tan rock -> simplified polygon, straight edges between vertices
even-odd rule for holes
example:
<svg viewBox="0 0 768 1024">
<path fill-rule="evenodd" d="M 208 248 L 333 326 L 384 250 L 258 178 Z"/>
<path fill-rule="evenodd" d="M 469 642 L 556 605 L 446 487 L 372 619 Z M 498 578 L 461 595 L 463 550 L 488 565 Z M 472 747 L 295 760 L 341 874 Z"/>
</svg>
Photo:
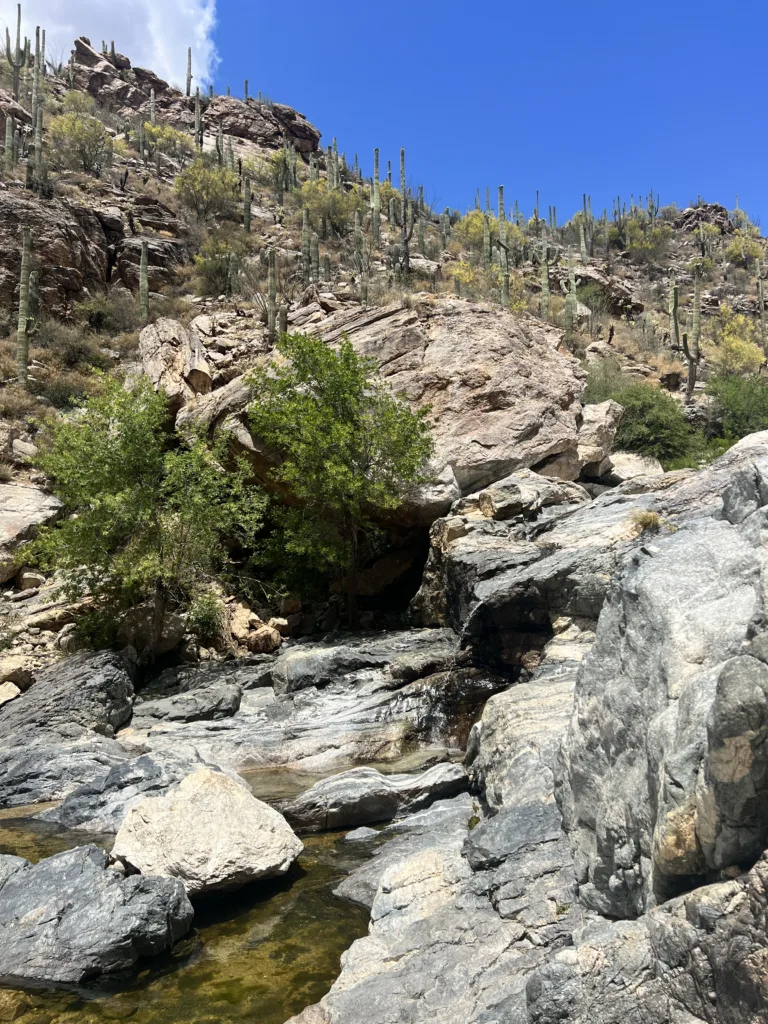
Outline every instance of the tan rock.
<svg viewBox="0 0 768 1024">
<path fill-rule="evenodd" d="M 189 331 L 177 321 L 166 318 L 160 318 L 142 330 L 139 341 L 139 349 L 145 373 L 149 376 L 156 390 L 163 390 L 168 395 L 172 409 L 177 410 L 195 394 L 207 394 L 211 389 L 211 370 L 207 361 L 203 344 L 196 331 Z"/>
<path fill-rule="evenodd" d="M 269 625 L 261 625 L 249 634 L 247 640 L 247 647 L 253 653 L 272 653 L 278 649 L 283 641 L 280 632 L 275 628 Z"/>
<path fill-rule="evenodd" d="M 289 635 L 289 626 L 287 618 L 279 617 L 273 617 L 268 620 L 267 625 L 271 628 L 276 630 L 283 636 Z"/>
<path fill-rule="evenodd" d="M 602 403 L 585 405 L 582 414 L 582 423 L 578 435 L 578 457 L 586 476 L 597 475 L 600 464 L 610 454 L 623 412 L 623 407 L 610 399 Z"/>
<path fill-rule="evenodd" d="M 244 644 L 247 640 L 252 629 L 257 627 L 263 624 L 261 620 L 252 610 L 249 606 L 242 602 L 233 602 L 230 606 L 230 630 L 234 639 L 240 643 Z"/>
<path fill-rule="evenodd" d="M 16 574 L 16 583 L 21 591 L 42 587 L 46 583 L 46 578 L 43 574 L 28 568 L 24 567 Z"/>
<path fill-rule="evenodd" d="M 280 813 L 254 797 L 247 786 L 223 773 L 205 767 L 189 775 L 167 795 L 142 801 L 130 809 L 115 839 L 112 856 L 144 874 L 179 878 L 191 894 L 235 888 L 252 881 L 284 874 L 304 847 Z"/>
<path fill-rule="evenodd" d="M 10 683 L 16 686 L 21 691 L 25 691 L 34 681 L 33 663 L 25 655 L 11 655 L 0 660 L 0 684 Z"/>
<path fill-rule="evenodd" d="M 4 682 L 0 684 L 0 706 L 2 706 L 20 695 L 22 691 L 17 685 L 11 682 Z"/>
</svg>

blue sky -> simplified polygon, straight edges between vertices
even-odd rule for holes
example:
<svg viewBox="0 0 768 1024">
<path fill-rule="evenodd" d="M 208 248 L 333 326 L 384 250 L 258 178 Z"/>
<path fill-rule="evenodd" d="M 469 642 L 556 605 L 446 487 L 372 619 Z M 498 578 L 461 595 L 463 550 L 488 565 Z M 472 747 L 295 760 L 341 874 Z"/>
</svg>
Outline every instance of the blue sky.
<svg viewBox="0 0 768 1024">
<path fill-rule="evenodd" d="M 505 186 L 508 206 L 516 199 L 530 212 L 539 188 L 541 210 L 555 203 L 560 220 L 572 214 L 589 191 L 596 214 L 618 194 L 659 192 L 662 204 L 674 201 L 683 206 L 698 196 L 733 207 L 735 199 L 768 229 L 768 162 L 766 158 L 764 76 L 768 5 L 765 1 L 651 0 L 638 4 L 601 0 L 531 2 L 488 0 L 473 4 L 444 0 L 412 0 L 404 5 L 295 0 L 291 5 L 218 0 L 214 38 L 220 61 L 215 77 L 216 90 L 241 95 L 246 76 L 252 95 L 261 89 L 275 100 L 295 106 L 320 128 L 325 144 L 335 135 L 349 157 L 356 151 L 369 170 L 375 145 L 396 166 L 400 145 L 406 145 L 409 177 L 437 206 L 468 207 L 477 188 Z"/>
</svg>

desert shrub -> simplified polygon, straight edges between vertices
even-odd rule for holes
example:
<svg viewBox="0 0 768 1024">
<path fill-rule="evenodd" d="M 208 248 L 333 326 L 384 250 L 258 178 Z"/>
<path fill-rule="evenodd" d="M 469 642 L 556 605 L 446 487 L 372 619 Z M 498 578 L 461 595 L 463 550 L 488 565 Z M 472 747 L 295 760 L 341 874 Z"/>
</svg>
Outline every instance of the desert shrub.
<svg viewBox="0 0 768 1024">
<path fill-rule="evenodd" d="M 313 225 L 319 226 L 324 216 L 331 230 L 340 235 L 347 233 L 353 227 L 355 210 L 359 207 L 359 198 L 357 190 L 347 191 L 343 189 L 328 189 L 326 178 L 313 182 L 305 181 L 301 188 L 300 201 L 302 207 L 308 208 Z"/>
<path fill-rule="evenodd" d="M 765 360 L 763 350 L 757 342 L 759 334 L 757 326 L 743 314 L 737 313 L 727 303 L 722 303 L 715 324 L 715 337 L 716 347 L 708 349 L 706 353 L 709 360 L 721 374 L 753 374 L 760 368 Z"/>
<path fill-rule="evenodd" d="M 652 226 L 649 222 L 629 219 L 626 228 L 626 247 L 632 259 L 639 263 L 652 264 L 664 258 L 673 234 L 673 229 L 670 224 L 656 222 Z"/>
<path fill-rule="evenodd" d="M 195 256 L 195 262 L 198 278 L 198 290 L 201 295 L 228 295 L 239 288 L 239 273 L 247 250 L 244 244 L 216 236 L 210 236 L 202 245 L 201 253 Z"/>
<path fill-rule="evenodd" d="M 201 644 L 206 647 L 215 646 L 223 639 L 226 617 L 226 611 L 220 597 L 214 592 L 209 589 L 198 594 L 193 600 L 188 613 L 187 626 L 189 631 L 196 636 Z"/>
<path fill-rule="evenodd" d="M 133 296 L 125 289 L 117 289 L 107 294 L 96 296 L 75 305 L 75 316 L 93 331 L 98 333 L 117 334 L 134 330 L 141 324 L 141 316 L 139 304 Z"/>
<path fill-rule="evenodd" d="M 739 267 L 748 268 L 761 258 L 763 250 L 759 242 L 754 236 L 749 229 L 744 230 L 739 229 L 734 234 L 725 251 L 727 259 Z"/>
<path fill-rule="evenodd" d="M 612 397 L 623 406 L 624 410 L 615 441 L 615 448 L 658 458 L 663 464 L 686 458 L 691 451 L 693 432 L 685 417 L 682 406 L 668 393 L 648 383 L 633 383 L 623 387 Z"/>
<path fill-rule="evenodd" d="M 715 400 L 715 411 L 722 435 L 727 439 L 734 441 L 755 432 L 768 429 L 768 383 L 764 378 L 754 375 L 743 377 L 732 375 L 715 375 L 707 384 L 707 391 Z"/>
<path fill-rule="evenodd" d="M 100 389 L 97 378 L 70 370 L 56 367 L 43 372 L 36 371 L 35 381 L 30 381 L 29 388 L 32 393 L 48 401 L 57 409 L 67 409 L 80 405 Z"/>
<path fill-rule="evenodd" d="M 175 193 L 182 205 L 197 216 L 203 222 L 215 216 L 220 217 L 229 215 L 233 211 L 238 181 L 237 176 L 233 171 L 213 164 L 206 158 L 201 157 L 196 159 L 175 178 L 174 185 Z"/>
<path fill-rule="evenodd" d="M 623 374 L 619 362 L 614 359 L 601 359 L 588 364 L 588 374 L 587 383 L 583 396 L 583 403 L 588 404 L 597 404 L 610 399 L 615 399 L 615 395 L 624 387 L 630 384 L 631 380 Z"/>
<path fill-rule="evenodd" d="M 650 533 L 657 533 L 661 530 L 663 523 L 661 516 L 655 511 L 648 509 L 637 509 L 631 514 L 631 519 L 639 535 Z"/>
<path fill-rule="evenodd" d="M 56 167 L 82 170 L 87 173 L 98 173 L 111 164 L 113 152 L 113 141 L 101 121 L 89 114 L 71 111 L 51 119 L 47 127 L 49 152 L 51 163 Z"/>
<path fill-rule="evenodd" d="M 167 156 L 180 161 L 182 165 L 194 154 L 194 145 L 190 136 L 163 124 L 153 124 L 146 122 L 143 127 L 145 150 L 150 159 L 157 153 L 161 153 Z"/>
<path fill-rule="evenodd" d="M 45 318 L 40 325 L 40 329 L 35 338 L 35 345 L 44 351 L 46 363 L 54 360 L 60 366 L 71 369 L 77 367 L 88 369 L 106 369 L 110 364 L 108 357 L 101 351 L 97 342 L 87 331 L 83 325 L 68 324 L 51 318 Z"/>
</svg>

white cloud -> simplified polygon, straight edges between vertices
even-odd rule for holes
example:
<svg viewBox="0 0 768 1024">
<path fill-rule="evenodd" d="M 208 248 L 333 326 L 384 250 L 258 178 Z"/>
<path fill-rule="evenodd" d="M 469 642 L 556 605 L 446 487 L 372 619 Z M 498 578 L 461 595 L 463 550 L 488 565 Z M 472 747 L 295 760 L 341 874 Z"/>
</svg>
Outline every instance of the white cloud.
<svg viewBox="0 0 768 1024">
<path fill-rule="evenodd" d="M 95 48 L 100 49 L 102 39 L 109 45 L 113 39 L 117 51 L 129 57 L 133 64 L 149 68 L 173 84 L 183 87 L 186 77 L 187 47 L 192 46 L 194 82 L 200 85 L 207 84 L 215 69 L 218 59 L 212 37 L 215 22 L 216 0 L 132 0 L 128 3 L 110 2 L 106 0 L 25 0 L 22 4 L 22 33 L 34 38 L 35 25 L 46 29 L 46 53 L 67 60 L 75 38 L 82 35 L 88 37 Z M 0 0 L 0 32 L 8 26 L 15 41 L 16 4 L 10 0 Z"/>
</svg>

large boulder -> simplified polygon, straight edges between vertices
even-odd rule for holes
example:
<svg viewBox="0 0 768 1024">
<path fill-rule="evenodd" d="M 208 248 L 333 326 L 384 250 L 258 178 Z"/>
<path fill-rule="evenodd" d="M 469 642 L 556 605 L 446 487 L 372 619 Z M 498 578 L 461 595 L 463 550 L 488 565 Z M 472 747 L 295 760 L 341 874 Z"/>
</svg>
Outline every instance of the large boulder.
<svg viewBox="0 0 768 1024">
<path fill-rule="evenodd" d="M 79 985 L 106 974 L 114 974 L 131 968 L 142 957 L 160 954 L 187 932 L 194 913 L 181 883 L 174 879 L 137 876 L 127 878 L 108 867 L 108 854 L 92 845 L 66 851 L 33 864 L 18 857 L 0 856 L 0 984 L 21 986 Z"/>
<path fill-rule="evenodd" d="M 338 774 L 315 784 L 310 789 L 282 808 L 287 820 L 296 828 L 325 830 L 348 827 L 389 820 L 400 814 L 420 809 L 437 800 L 453 797 L 468 785 L 466 771 L 460 765 L 445 763 L 436 765 L 419 774 L 385 775 L 372 768 L 359 768 Z"/>
<path fill-rule="evenodd" d="M 532 467 L 555 455 L 576 450 L 584 373 L 574 358 L 559 349 L 560 333 L 532 318 L 510 314 L 497 308 L 450 298 L 428 298 L 405 310 L 397 304 L 363 314 L 336 313 L 313 329 L 331 343 L 345 333 L 357 351 L 376 360 L 386 381 L 418 407 L 430 406 L 437 468 L 450 465 L 462 494 L 487 486 L 521 467 Z"/>
<path fill-rule="evenodd" d="M 232 716 L 239 710 L 242 694 L 242 685 L 233 680 L 219 678 L 207 685 L 185 692 L 155 699 L 136 701 L 132 721 L 133 727 L 150 726 L 153 721 L 186 722 L 209 720 L 214 721 Z"/>
<path fill-rule="evenodd" d="M 184 778 L 178 787 L 165 796 L 145 800 L 130 809 L 117 834 L 113 850 L 114 857 L 145 875 L 161 875 L 180 879 L 190 894 L 237 888 L 249 882 L 284 874 L 304 848 L 280 813 L 255 798 L 245 784 L 210 768 L 203 768 Z"/>
<path fill-rule="evenodd" d="M 61 503 L 56 497 L 32 485 L 16 483 L 0 484 L 0 582 L 5 582 L 14 577 L 19 567 L 17 551 L 22 543 L 33 535 L 34 531 L 40 526 L 55 519 L 61 512 Z"/>
</svg>

